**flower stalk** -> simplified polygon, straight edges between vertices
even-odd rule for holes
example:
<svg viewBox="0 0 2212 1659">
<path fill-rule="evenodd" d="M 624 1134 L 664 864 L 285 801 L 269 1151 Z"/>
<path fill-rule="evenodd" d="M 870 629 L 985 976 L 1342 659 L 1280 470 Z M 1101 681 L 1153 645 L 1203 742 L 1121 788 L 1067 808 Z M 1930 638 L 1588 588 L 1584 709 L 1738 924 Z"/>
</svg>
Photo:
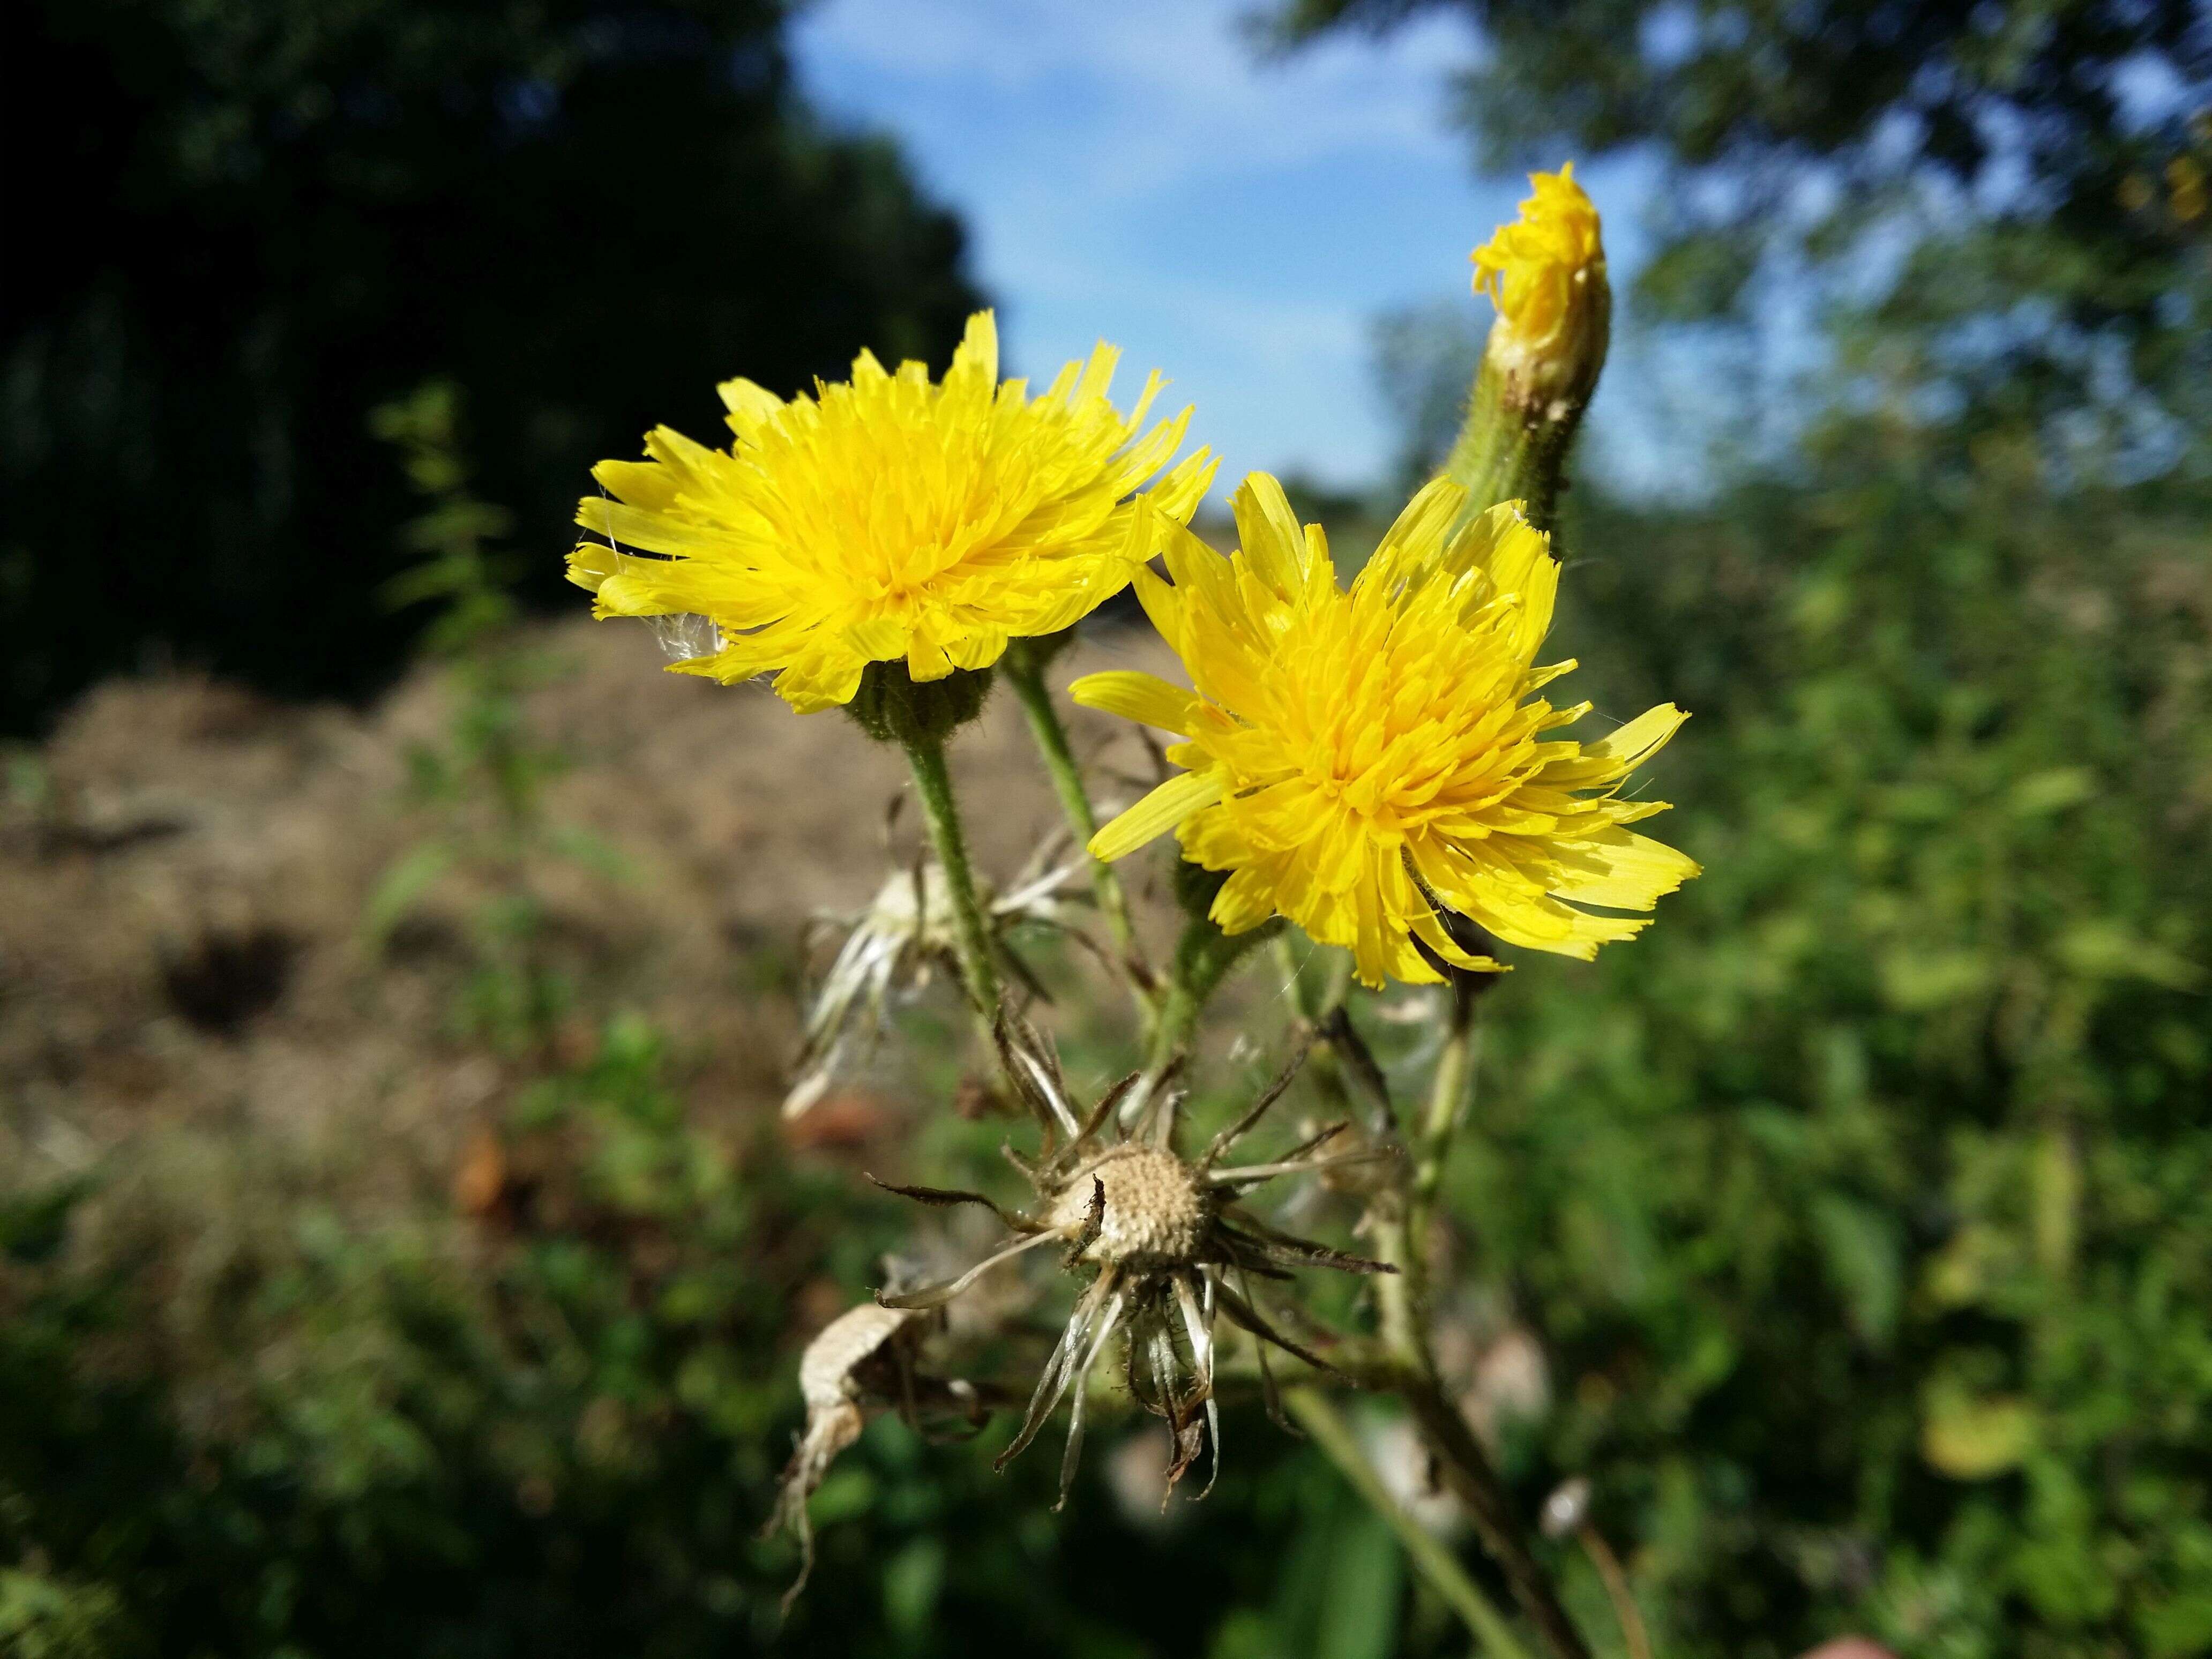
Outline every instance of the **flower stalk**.
<svg viewBox="0 0 2212 1659">
<path fill-rule="evenodd" d="M 1005 677 L 1014 691 L 1068 826 L 1079 844 L 1087 844 L 1100 825 L 1056 705 L 1042 676 L 1046 652 L 1036 648 L 1042 642 L 1024 641 L 1011 647 L 1003 664 Z M 1092 889 L 1126 971 L 1123 975 L 1147 1028 L 1157 1016 L 1156 999 L 1133 926 L 1125 889 L 1111 866 L 1087 854 Z"/>
<path fill-rule="evenodd" d="M 1463 976 L 1453 977 L 1443 1042 L 1431 1078 L 1429 1096 L 1416 1144 L 1407 1221 L 1417 1248 L 1425 1231 L 1453 1140 L 1463 1118 L 1480 1042 L 1475 1000 L 1481 993 Z"/>
<path fill-rule="evenodd" d="M 1567 1615 L 1494 1467 L 1437 1377 L 1428 1334 L 1425 1276 L 1427 1217 L 1451 1139 L 1458 1127 L 1474 1055 L 1476 984 L 1455 975 L 1444 1046 L 1431 1085 L 1412 1177 L 1386 1184 L 1371 1196 L 1361 1231 L 1379 1259 L 1399 1270 L 1374 1279 L 1380 1335 L 1389 1362 L 1392 1389 L 1402 1397 L 1451 1488 L 1468 1508 L 1483 1546 L 1504 1572 L 1551 1659 L 1589 1659 L 1589 1650 Z M 1351 1073 L 1380 1081 L 1380 1073 L 1340 1010 L 1331 1022 L 1335 1041 L 1358 1050 Z"/>
<path fill-rule="evenodd" d="M 1559 497 L 1564 486 L 1565 462 L 1587 407 L 1587 399 L 1558 399 L 1534 410 L 1516 404 L 1510 395 L 1508 377 L 1487 353 L 1474 379 L 1466 419 L 1441 474 L 1468 491 L 1462 522 L 1468 522 L 1492 504 L 1518 500 L 1529 525 L 1549 534 L 1555 527 Z"/>
<path fill-rule="evenodd" d="M 954 915 L 956 949 L 969 1002 L 979 1018 L 988 1021 L 1000 1001 L 1000 984 L 992 934 L 979 899 L 942 739 L 921 735 L 904 744 L 932 848 L 944 875 Z"/>
<path fill-rule="evenodd" d="M 1180 939 L 1168 981 L 1159 1000 L 1149 1050 L 1146 1075 L 1157 1079 L 1189 1049 L 1203 1011 L 1224 980 L 1250 952 L 1279 931 L 1279 923 L 1272 922 L 1236 935 L 1225 934 L 1202 911 L 1190 915 Z"/>
</svg>

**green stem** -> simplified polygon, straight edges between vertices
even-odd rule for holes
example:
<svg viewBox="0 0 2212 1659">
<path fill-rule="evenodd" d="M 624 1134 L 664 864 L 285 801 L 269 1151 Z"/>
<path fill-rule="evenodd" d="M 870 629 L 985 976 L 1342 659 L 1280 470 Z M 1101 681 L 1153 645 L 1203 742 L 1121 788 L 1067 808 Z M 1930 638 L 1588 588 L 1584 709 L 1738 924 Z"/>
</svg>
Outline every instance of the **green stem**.
<svg viewBox="0 0 2212 1659">
<path fill-rule="evenodd" d="M 1466 421 L 1444 466 L 1443 474 L 1466 488 L 1469 495 L 1460 520 L 1462 525 L 1501 501 L 1521 500 L 1530 524 L 1547 533 L 1553 530 L 1566 458 L 1587 401 L 1560 401 L 1526 410 L 1511 407 L 1504 375 L 1486 353 L 1472 385 Z"/>
<path fill-rule="evenodd" d="M 1579 1528 L 1579 1537 L 1588 1555 L 1599 1575 L 1611 1600 L 1629 1659 L 1652 1659 L 1649 1635 L 1620 1560 L 1602 1535 L 1587 1519 Z"/>
<path fill-rule="evenodd" d="M 1377 1259 L 1397 1267 L 1396 1273 L 1376 1276 L 1374 1282 L 1380 1336 L 1401 1368 L 1407 1375 L 1425 1376 L 1431 1369 L 1419 1274 L 1411 1243 L 1403 1189 L 1395 1185 L 1370 1199 L 1365 1228 Z"/>
<path fill-rule="evenodd" d="M 1407 1217 L 1414 1246 L 1419 1247 L 1467 1099 L 1477 1043 L 1476 1002 L 1456 981 L 1449 990 L 1452 1001 L 1443 1046 L 1432 1076 L 1429 1100 L 1414 1151 L 1414 1163 Z"/>
<path fill-rule="evenodd" d="M 1563 1608 L 1546 1572 L 1535 1559 L 1503 1483 L 1457 1407 L 1425 1369 L 1423 1375 L 1406 1379 L 1399 1387 L 1449 1485 L 1466 1505 L 1484 1547 L 1504 1574 L 1523 1610 L 1535 1627 L 1551 1659 L 1590 1659 L 1589 1651 Z"/>
<path fill-rule="evenodd" d="M 922 737 L 905 744 L 933 850 L 943 872 L 954 913 L 956 948 L 964 983 L 977 1014 L 988 1023 L 998 1009 L 1000 994 L 991 933 L 978 898 L 942 741 Z"/>
<path fill-rule="evenodd" d="M 1419 1138 L 1413 1177 L 1373 1195 L 1364 1223 L 1376 1256 L 1400 1270 L 1375 1278 L 1380 1338 L 1397 1373 L 1394 1387 L 1405 1400 L 1449 1484 L 1467 1506 L 1486 1550 L 1502 1570 L 1552 1659 L 1589 1659 L 1589 1650 L 1568 1619 L 1547 1573 L 1536 1559 L 1506 1488 L 1462 1416 L 1438 1382 L 1426 1330 L 1425 1238 L 1429 1204 L 1434 1196 L 1472 1068 L 1475 1000 L 1455 984 L 1449 1025 Z"/>
<path fill-rule="evenodd" d="M 1530 1659 L 1502 1614 L 1467 1574 L 1451 1552 L 1413 1519 L 1384 1486 L 1358 1447 L 1347 1423 L 1332 1401 L 1315 1389 L 1302 1387 L 1285 1391 L 1285 1406 L 1370 1507 L 1388 1524 L 1415 1567 L 1466 1624 L 1483 1650 L 1501 1659 Z"/>
<path fill-rule="evenodd" d="M 1070 829 L 1085 848 L 1098 828 L 1097 818 L 1060 716 L 1039 666 L 1023 655 L 1010 652 L 1004 663 L 1005 678 L 1012 685 Z M 1156 1013 L 1153 996 L 1144 982 L 1147 976 L 1124 889 L 1112 866 L 1087 854 L 1093 890 L 1118 950 L 1133 971 L 1126 977 L 1143 1017 L 1149 1022 Z"/>
</svg>

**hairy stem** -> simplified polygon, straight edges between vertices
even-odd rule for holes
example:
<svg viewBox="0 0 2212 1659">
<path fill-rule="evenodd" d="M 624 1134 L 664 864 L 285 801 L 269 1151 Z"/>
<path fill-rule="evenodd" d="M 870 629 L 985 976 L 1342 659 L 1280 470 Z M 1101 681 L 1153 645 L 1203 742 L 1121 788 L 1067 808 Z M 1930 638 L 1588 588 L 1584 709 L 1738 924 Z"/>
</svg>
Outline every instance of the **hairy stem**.
<svg viewBox="0 0 2212 1659">
<path fill-rule="evenodd" d="M 1444 465 L 1443 473 L 1469 491 L 1463 519 L 1471 519 L 1499 501 L 1519 499 L 1532 526 L 1548 532 L 1553 527 L 1566 456 L 1584 406 L 1521 410 L 1508 406 L 1503 377 L 1486 354 L 1472 386 L 1468 419 Z"/>
<path fill-rule="evenodd" d="M 1064 727 L 1040 667 L 1025 655 L 1010 652 L 1003 665 L 1005 678 L 1012 685 L 1068 824 L 1080 846 L 1087 847 L 1099 823 Z M 1087 854 L 1093 890 L 1121 957 L 1131 971 L 1124 976 L 1146 1023 L 1155 1017 L 1156 1006 L 1124 889 L 1112 866 Z"/>
<path fill-rule="evenodd" d="M 1532 356 L 1516 345 L 1504 318 L 1494 324 L 1470 390 L 1466 416 L 1443 472 L 1468 490 L 1461 526 L 1499 501 L 1518 500 L 1529 523 L 1547 533 L 1553 531 L 1559 494 L 1565 488 L 1565 460 L 1601 373 L 1609 326 L 1610 296 L 1600 266 L 1589 297 L 1595 301 L 1576 362 Z"/>
<path fill-rule="evenodd" d="M 1000 989 L 991 933 L 979 901 L 942 741 L 924 737 L 904 744 L 921 805 L 932 848 L 945 876 L 954 913 L 956 949 L 969 999 L 980 1017 L 988 1021 L 999 1006 Z"/>
<path fill-rule="evenodd" d="M 1415 1567 L 1472 1632 L 1483 1651 L 1503 1659 L 1530 1659 L 1501 1613 L 1468 1576 L 1450 1551 L 1414 1520 L 1387 1490 L 1363 1454 L 1344 1418 L 1327 1395 L 1308 1386 L 1285 1391 L 1285 1406 L 1370 1507 L 1389 1525 Z"/>
</svg>

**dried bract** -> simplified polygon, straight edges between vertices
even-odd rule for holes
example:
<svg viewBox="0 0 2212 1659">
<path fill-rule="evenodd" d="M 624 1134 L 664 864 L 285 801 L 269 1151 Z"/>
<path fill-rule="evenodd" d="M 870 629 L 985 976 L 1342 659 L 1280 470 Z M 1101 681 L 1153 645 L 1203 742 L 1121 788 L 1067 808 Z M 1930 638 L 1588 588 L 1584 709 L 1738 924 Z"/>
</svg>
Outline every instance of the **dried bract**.
<svg viewBox="0 0 2212 1659">
<path fill-rule="evenodd" d="M 809 1345 L 799 1361 L 799 1381 L 806 1411 L 806 1423 L 781 1480 L 777 1502 L 763 1534 L 787 1527 L 798 1538 L 802 1552 L 801 1571 L 782 1601 L 787 1613 L 810 1577 L 815 1552 L 807 1502 L 821 1485 L 833 1460 L 857 1440 L 873 1412 L 894 1407 L 911 1421 L 925 1408 L 955 1408 L 977 1425 L 982 1419 L 975 1390 L 964 1382 L 925 1377 L 915 1367 L 915 1350 L 930 1322 L 921 1314 L 870 1303 L 852 1308 L 826 1326 Z"/>
</svg>

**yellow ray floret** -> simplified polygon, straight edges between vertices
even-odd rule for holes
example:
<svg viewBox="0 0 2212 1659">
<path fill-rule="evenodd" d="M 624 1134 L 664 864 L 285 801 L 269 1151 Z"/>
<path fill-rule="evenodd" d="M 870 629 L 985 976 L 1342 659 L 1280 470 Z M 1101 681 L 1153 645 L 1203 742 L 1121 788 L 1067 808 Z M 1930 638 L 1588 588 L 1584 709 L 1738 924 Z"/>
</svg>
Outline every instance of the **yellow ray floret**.
<svg viewBox="0 0 2212 1659">
<path fill-rule="evenodd" d="M 1628 829 L 1666 804 L 1620 799 L 1622 781 L 1662 746 L 1686 716 L 1670 704 L 1654 708 L 1593 743 L 1549 735 L 1588 713 L 1588 704 L 1559 709 L 1534 693 L 1574 664 L 1534 665 L 1550 624 L 1559 568 L 1544 537 L 1507 502 L 1449 535 L 1465 492 L 1441 479 L 1416 495 L 1348 591 L 1339 587 L 1321 527 L 1300 526 L 1274 478 L 1254 473 L 1233 498 L 1242 550 L 1225 558 L 1178 526 L 1164 527 L 1168 580 L 1144 569 L 1134 580 L 1146 612 L 1183 662 L 1193 691 L 1133 671 L 1092 674 L 1072 687 L 1076 702 L 1181 735 L 1167 758 L 1184 769 L 1097 832 L 1090 850 L 1116 860 L 1172 828 L 1188 860 L 1230 876 L 1211 908 L 1216 924 L 1235 934 L 1282 914 L 1320 941 L 1352 949 L 1363 982 L 1431 982 L 1440 977 L 1413 942 L 1461 969 L 1498 969 L 1453 941 L 1438 907 L 1472 919 L 1504 942 L 1585 958 L 1650 920 L 1591 911 L 1644 910 L 1698 872 L 1688 857 Z"/>
<path fill-rule="evenodd" d="M 603 461 L 592 473 L 604 491 L 580 502 L 577 520 L 593 535 L 570 556 L 570 579 L 596 593 L 599 617 L 699 614 L 715 625 L 711 646 L 672 666 L 727 683 L 774 672 L 777 692 L 802 713 L 850 702 L 869 662 L 902 660 L 916 681 L 991 665 L 1012 639 L 1059 632 L 1126 586 L 1136 564 L 1131 495 L 1150 482 L 1156 514 L 1183 523 L 1210 485 L 1212 466 L 1203 450 L 1160 477 L 1183 438 L 1190 411 L 1145 429 L 1146 416 L 1163 383 L 1155 374 L 1126 417 L 1107 398 L 1118 353 L 1103 343 L 1032 400 L 1023 381 L 1000 382 L 994 317 L 975 314 L 941 383 L 913 361 L 890 373 L 866 351 L 854 362 L 852 380 L 785 401 L 742 378 L 719 387 L 736 438 L 728 451 L 710 450 L 663 426 L 647 435 L 645 462 Z"/>
<path fill-rule="evenodd" d="M 1575 329 L 1593 302 L 1592 287 L 1602 285 L 1604 268 L 1600 217 L 1591 200 L 1574 179 L 1571 161 L 1556 173 L 1531 173 L 1532 196 L 1520 204 L 1520 218 L 1502 227 L 1471 256 L 1475 267 L 1474 291 L 1491 295 L 1507 329 L 1524 350 L 1559 343 L 1561 336 Z"/>
</svg>

